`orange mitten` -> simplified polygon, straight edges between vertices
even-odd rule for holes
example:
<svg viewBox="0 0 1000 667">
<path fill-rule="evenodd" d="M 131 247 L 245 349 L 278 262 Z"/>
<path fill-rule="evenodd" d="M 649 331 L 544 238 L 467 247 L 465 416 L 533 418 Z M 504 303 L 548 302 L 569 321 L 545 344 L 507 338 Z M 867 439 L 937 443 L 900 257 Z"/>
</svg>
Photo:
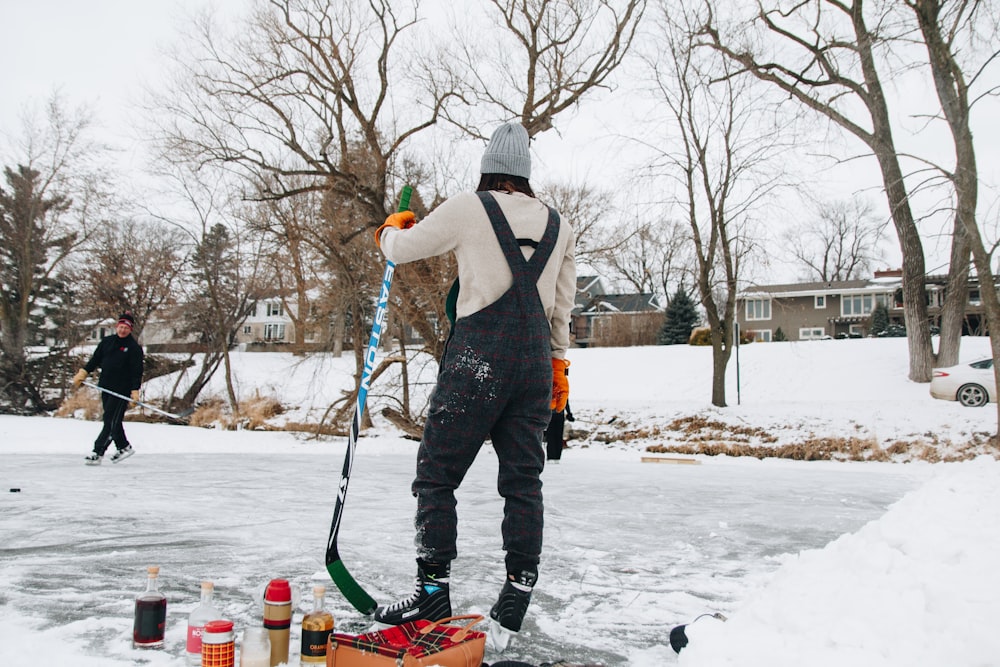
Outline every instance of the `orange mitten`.
<svg viewBox="0 0 1000 667">
<path fill-rule="evenodd" d="M 388 227 L 394 227 L 401 230 L 410 228 L 416 223 L 414 215 L 412 211 L 404 211 L 402 212 L 394 213 L 388 216 L 383 224 L 375 231 L 375 241 L 377 246 L 380 247 L 380 238 L 383 231 Z"/>
<path fill-rule="evenodd" d="M 551 411 L 561 412 L 565 409 L 568 399 L 569 394 L 568 369 L 570 362 L 565 359 L 552 358 L 551 362 L 553 371 Z"/>
</svg>

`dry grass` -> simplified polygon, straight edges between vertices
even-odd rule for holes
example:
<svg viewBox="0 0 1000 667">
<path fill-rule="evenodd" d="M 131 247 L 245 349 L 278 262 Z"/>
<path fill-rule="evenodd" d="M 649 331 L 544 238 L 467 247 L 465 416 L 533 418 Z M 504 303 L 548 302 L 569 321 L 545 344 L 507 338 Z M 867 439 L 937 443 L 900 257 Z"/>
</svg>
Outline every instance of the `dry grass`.
<svg viewBox="0 0 1000 667">
<path fill-rule="evenodd" d="M 89 420 L 98 420 L 102 418 L 103 410 L 100 395 L 95 391 L 80 389 L 68 395 L 56 411 L 55 416 L 64 418 L 73 417 Z"/>
<path fill-rule="evenodd" d="M 967 442 L 955 443 L 931 433 L 917 434 L 909 438 L 883 442 L 872 436 L 830 437 L 812 435 L 782 444 L 777 444 L 781 438 L 761 428 L 727 424 L 697 416 L 674 419 L 666 428 L 672 442 L 647 446 L 646 452 L 663 453 L 745 456 L 760 458 L 781 458 L 810 461 L 821 460 L 901 462 L 920 460 L 931 462 L 967 460 L 983 454 L 997 455 L 997 450 L 990 435 L 985 433 L 972 434 Z"/>
<path fill-rule="evenodd" d="M 234 416 L 227 402 L 220 399 L 211 399 L 198 404 L 188 423 L 194 426 L 220 428 L 227 430 L 243 429 L 248 430 L 286 430 L 270 425 L 267 421 L 285 412 L 284 408 L 278 400 L 272 397 L 258 395 L 252 398 L 239 403 L 239 417 Z"/>
</svg>

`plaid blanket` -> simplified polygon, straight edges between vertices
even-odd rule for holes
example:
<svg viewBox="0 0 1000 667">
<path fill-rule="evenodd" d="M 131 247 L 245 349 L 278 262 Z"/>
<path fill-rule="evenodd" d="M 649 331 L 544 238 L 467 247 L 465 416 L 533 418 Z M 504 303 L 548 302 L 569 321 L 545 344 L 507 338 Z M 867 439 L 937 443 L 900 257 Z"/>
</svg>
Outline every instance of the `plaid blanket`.
<svg viewBox="0 0 1000 667">
<path fill-rule="evenodd" d="M 418 657 L 428 656 L 472 640 L 485 639 L 485 633 L 466 629 L 460 626 L 439 625 L 428 631 L 428 627 L 437 624 L 424 620 L 419 620 L 380 631 L 356 635 L 334 633 L 333 641 L 340 645 L 399 659 L 407 655 Z"/>
</svg>

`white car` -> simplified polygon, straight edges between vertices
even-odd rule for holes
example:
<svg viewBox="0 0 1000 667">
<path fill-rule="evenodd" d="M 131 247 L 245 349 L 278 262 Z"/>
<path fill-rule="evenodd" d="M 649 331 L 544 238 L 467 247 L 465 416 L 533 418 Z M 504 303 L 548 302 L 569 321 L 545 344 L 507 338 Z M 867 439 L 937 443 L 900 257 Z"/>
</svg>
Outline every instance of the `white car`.
<svg viewBox="0 0 1000 667">
<path fill-rule="evenodd" d="M 932 397 L 945 400 L 956 400 L 965 406 L 978 407 L 997 400 L 997 385 L 995 377 L 992 358 L 985 358 L 970 363 L 934 369 L 930 387 Z"/>
</svg>

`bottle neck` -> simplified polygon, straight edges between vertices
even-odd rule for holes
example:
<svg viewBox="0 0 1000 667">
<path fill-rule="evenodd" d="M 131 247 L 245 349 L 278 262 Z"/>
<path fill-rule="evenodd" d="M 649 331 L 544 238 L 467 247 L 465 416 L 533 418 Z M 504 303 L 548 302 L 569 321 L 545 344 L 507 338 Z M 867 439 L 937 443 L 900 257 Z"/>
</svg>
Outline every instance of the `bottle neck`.
<svg viewBox="0 0 1000 667">
<path fill-rule="evenodd" d="M 146 592 L 158 592 L 158 578 L 155 576 L 148 576 L 147 583 Z"/>
<path fill-rule="evenodd" d="M 314 613 L 321 612 L 325 611 L 325 600 L 323 595 L 319 595 L 314 597 L 314 606 L 313 611 Z"/>
<path fill-rule="evenodd" d="M 201 605 L 209 606 L 212 604 L 213 598 L 214 589 L 210 588 L 202 588 L 200 601 Z"/>
</svg>

